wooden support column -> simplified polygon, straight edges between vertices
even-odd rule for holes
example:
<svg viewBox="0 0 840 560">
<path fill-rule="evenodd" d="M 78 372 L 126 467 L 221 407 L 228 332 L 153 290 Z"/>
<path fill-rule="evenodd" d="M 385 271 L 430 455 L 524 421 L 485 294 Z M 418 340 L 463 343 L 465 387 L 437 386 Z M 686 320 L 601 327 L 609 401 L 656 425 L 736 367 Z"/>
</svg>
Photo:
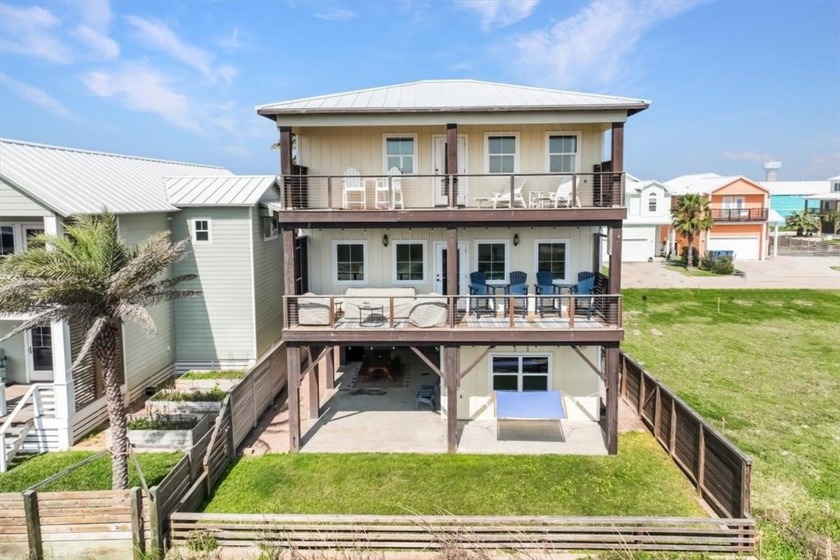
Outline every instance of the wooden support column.
<svg viewBox="0 0 840 560">
<path fill-rule="evenodd" d="M 458 152 L 457 147 L 458 127 L 456 123 L 447 123 L 447 142 L 446 165 L 447 182 L 449 186 L 448 193 L 448 205 L 451 209 L 457 205 L 458 193 L 457 194 L 458 183 L 457 179 L 458 169 Z"/>
<path fill-rule="evenodd" d="M 335 386 L 335 367 L 337 362 L 334 358 L 336 347 L 330 347 L 325 359 L 325 389 L 333 389 Z"/>
<path fill-rule="evenodd" d="M 300 448 L 301 427 L 300 422 L 300 351 L 299 347 L 287 346 L 287 374 L 288 408 L 289 444 L 289 452 L 292 453 L 298 452 Z"/>
<path fill-rule="evenodd" d="M 447 392 L 447 453 L 456 453 L 457 449 L 457 424 L 458 392 L 460 381 L 458 374 L 459 372 L 459 349 L 456 347 L 444 347 L 444 369 L 445 381 Z"/>
<path fill-rule="evenodd" d="M 281 176 L 291 175 L 292 163 L 292 132 L 291 127 L 285 126 L 278 126 L 280 137 L 279 147 L 280 149 L 280 162 Z"/>
<path fill-rule="evenodd" d="M 606 357 L 605 370 L 607 382 L 606 383 L 606 441 L 609 454 L 614 455 L 618 452 L 617 438 L 618 428 L 618 398 L 619 356 L 619 347 L 606 347 Z"/>
<path fill-rule="evenodd" d="M 308 417 L 309 419 L 316 420 L 320 417 L 320 405 L 319 382 L 319 367 L 317 363 L 313 363 L 314 357 L 309 346 L 307 349 L 307 353 L 309 357 L 310 364 L 310 368 L 307 374 Z"/>
<path fill-rule="evenodd" d="M 619 295 L 621 291 L 622 240 L 623 238 L 623 230 L 619 222 L 618 228 L 614 226 L 609 228 L 610 234 L 610 242 L 611 250 L 609 262 L 608 293 L 612 295 Z M 609 311 L 609 316 L 607 319 L 610 324 L 621 325 L 621 319 L 618 315 L 621 311 L 618 298 L 611 298 L 608 305 Z"/>
<path fill-rule="evenodd" d="M 624 170 L 624 122 L 612 122 L 611 145 L 611 168 L 613 179 L 609 181 L 608 186 L 610 190 L 609 196 L 613 206 L 623 206 L 625 195 L 623 187 L 622 174 Z"/>
<path fill-rule="evenodd" d="M 447 281 L 446 292 L 448 296 L 454 296 L 458 295 L 459 288 L 458 267 L 458 260 L 459 256 L 458 249 L 458 233 L 457 228 L 450 225 L 446 229 L 447 251 Z M 457 300 L 453 299 L 448 299 L 448 323 L 450 328 L 454 328 L 455 314 L 455 310 L 457 307 Z M 463 267 L 467 263 L 462 263 Z"/>
<path fill-rule="evenodd" d="M 295 295 L 295 268 L 294 263 L 295 229 L 284 227 L 282 231 L 283 271 L 284 295 Z M 291 326 L 289 312 L 294 307 L 284 300 L 283 313 L 284 326 L 287 327 Z"/>
</svg>

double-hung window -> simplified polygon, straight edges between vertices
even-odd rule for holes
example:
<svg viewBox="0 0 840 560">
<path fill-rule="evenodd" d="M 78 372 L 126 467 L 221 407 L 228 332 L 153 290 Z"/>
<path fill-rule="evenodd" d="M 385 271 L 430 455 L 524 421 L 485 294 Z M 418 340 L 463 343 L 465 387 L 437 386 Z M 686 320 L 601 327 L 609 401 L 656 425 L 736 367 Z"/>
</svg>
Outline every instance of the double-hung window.
<svg viewBox="0 0 840 560">
<path fill-rule="evenodd" d="M 562 240 L 536 240 L 536 257 L 537 271 L 548 271 L 552 273 L 552 279 L 564 281 L 568 279 L 567 269 L 569 260 L 568 251 L 568 241 Z"/>
<path fill-rule="evenodd" d="M 549 173 L 572 173 L 577 171 L 578 153 L 579 155 L 579 139 L 577 135 L 573 134 L 554 134 L 550 133 L 547 140 L 548 155 L 547 156 Z"/>
<path fill-rule="evenodd" d="M 14 226 L 8 225 L 0 225 L 0 258 L 13 254 L 15 250 L 14 242 L 15 238 L 14 231 Z"/>
<path fill-rule="evenodd" d="M 648 201 L 648 212 L 652 214 L 657 213 L 658 198 L 657 193 L 653 192 L 649 194 Z"/>
<path fill-rule="evenodd" d="M 203 218 L 200 218 L 192 220 L 192 238 L 194 243 L 211 243 L 211 223 L 210 219 Z"/>
<path fill-rule="evenodd" d="M 550 355 L 536 354 L 513 354 L 511 355 L 492 355 L 491 360 L 491 386 L 494 391 L 546 391 L 550 389 L 550 378 L 551 364 Z"/>
<path fill-rule="evenodd" d="M 395 167 L 399 169 L 402 174 L 411 174 L 415 173 L 416 151 L 416 136 L 385 136 L 385 150 L 386 172 Z"/>
<path fill-rule="evenodd" d="M 395 281 L 398 283 L 415 283 L 424 282 L 425 278 L 425 244 L 421 242 L 398 241 L 394 243 L 395 259 Z"/>
<path fill-rule="evenodd" d="M 334 278 L 336 283 L 347 284 L 362 284 L 366 282 L 367 276 L 367 247 L 365 242 L 357 241 L 335 241 L 333 245 L 334 271 Z"/>
<path fill-rule="evenodd" d="M 505 281 L 507 269 L 507 242 L 477 242 L 477 270 L 485 273 L 487 281 Z"/>
<path fill-rule="evenodd" d="M 487 135 L 487 167 L 488 173 L 514 173 L 516 170 L 517 146 L 517 137 L 514 135 Z"/>
<path fill-rule="evenodd" d="M 263 217 L 263 238 L 265 241 L 277 238 L 279 234 L 279 224 L 277 216 L 273 216 L 269 217 Z"/>
</svg>

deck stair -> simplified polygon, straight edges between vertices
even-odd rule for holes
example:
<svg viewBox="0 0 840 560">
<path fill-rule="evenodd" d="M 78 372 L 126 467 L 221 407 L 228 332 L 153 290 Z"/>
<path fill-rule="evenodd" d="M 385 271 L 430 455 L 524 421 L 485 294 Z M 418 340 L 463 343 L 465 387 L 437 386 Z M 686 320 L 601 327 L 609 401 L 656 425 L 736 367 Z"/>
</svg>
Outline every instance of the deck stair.
<svg viewBox="0 0 840 560">
<path fill-rule="evenodd" d="M 0 418 L 3 422 L 0 426 L 0 472 L 6 472 L 19 454 L 43 451 L 43 442 L 46 437 L 46 431 L 41 427 L 44 419 L 55 418 L 55 403 L 54 390 L 51 384 L 37 383 L 29 386 L 26 392 L 17 402 L 16 406 L 7 416 Z"/>
</svg>

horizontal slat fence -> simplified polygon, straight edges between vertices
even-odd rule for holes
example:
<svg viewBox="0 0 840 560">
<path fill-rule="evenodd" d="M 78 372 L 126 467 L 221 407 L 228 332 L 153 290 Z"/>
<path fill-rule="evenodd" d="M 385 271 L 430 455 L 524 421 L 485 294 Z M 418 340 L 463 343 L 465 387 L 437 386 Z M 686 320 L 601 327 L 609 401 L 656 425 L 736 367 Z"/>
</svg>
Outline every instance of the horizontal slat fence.
<svg viewBox="0 0 840 560">
<path fill-rule="evenodd" d="M 297 550 L 328 549 L 363 551 L 392 550 L 414 551 L 444 549 L 455 546 L 467 549 L 508 549 L 538 551 L 577 550 L 664 551 L 684 551 L 726 553 L 743 553 L 752 551 L 755 544 L 755 521 L 750 519 L 592 517 L 506 517 L 298 515 L 223 514 L 181 513 L 172 514 L 171 546 L 182 547 L 197 534 L 211 534 L 222 548 L 247 548 L 271 545 Z"/>
<path fill-rule="evenodd" d="M 744 454 L 695 411 L 665 387 L 633 359 L 622 352 L 621 357 L 621 396 L 637 413 L 645 425 L 695 486 L 698 493 L 720 516 L 732 518 L 744 518 L 750 515 L 751 458 Z"/>
</svg>

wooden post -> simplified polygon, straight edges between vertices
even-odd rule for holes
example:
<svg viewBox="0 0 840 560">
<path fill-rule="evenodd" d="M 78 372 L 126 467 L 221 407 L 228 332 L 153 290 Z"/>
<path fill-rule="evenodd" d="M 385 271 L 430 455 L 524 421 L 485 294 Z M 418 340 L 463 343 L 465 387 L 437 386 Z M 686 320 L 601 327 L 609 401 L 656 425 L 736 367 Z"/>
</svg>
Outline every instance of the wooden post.
<svg viewBox="0 0 840 560">
<path fill-rule="evenodd" d="M 741 490 L 739 514 L 739 517 L 744 518 L 749 517 L 751 512 L 751 495 L 750 491 L 751 487 L 751 463 L 746 461 L 742 465 Z"/>
<path fill-rule="evenodd" d="M 677 429 L 677 415 L 676 408 L 677 404 L 672 394 L 671 399 L 671 406 L 670 413 L 671 417 L 669 439 L 669 455 L 673 458 L 675 454 L 676 437 Z"/>
<path fill-rule="evenodd" d="M 157 486 L 149 488 L 150 506 L 150 532 L 151 536 L 150 549 L 150 556 L 158 560 L 162 559 L 163 555 L 163 546 L 162 523 L 160 513 L 160 506 L 157 494 Z M 210 495 L 209 480 L 209 473 L 204 473 L 207 475 L 208 487 L 208 496 Z"/>
<path fill-rule="evenodd" d="M 697 489 L 698 495 L 702 498 L 705 473 L 705 429 L 701 420 L 699 421 L 698 448 L 698 453 L 697 458 L 698 462 L 697 469 Z"/>
<path fill-rule="evenodd" d="M 283 255 L 284 273 L 283 271 L 284 291 L 284 295 L 295 295 L 295 271 L 294 260 L 295 248 L 295 232 L 293 228 L 283 228 L 282 235 Z M 290 310 L 294 307 L 287 299 L 284 299 L 283 318 L 284 324 L 287 328 L 291 326 Z"/>
<path fill-rule="evenodd" d="M 615 174 L 621 174 L 624 170 L 624 122 L 612 122 L 611 145 L 611 171 Z M 609 196 L 612 206 L 623 205 L 623 202 L 625 194 L 622 189 L 617 193 L 615 192 L 617 187 L 621 186 L 621 180 L 617 186 L 614 180 L 614 175 L 610 173 Z"/>
<path fill-rule="evenodd" d="M 300 380 L 300 347 L 287 346 L 287 377 L 288 399 L 289 452 L 294 453 L 298 452 L 300 448 L 300 437 L 301 433 L 300 418 L 300 396 L 299 392 Z"/>
<path fill-rule="evenodd" d="M 643 416 L 643 409 L 645 397 L 646 390 L 645 389 L 645 376 L 643 371 L 639 371 L 639 386 L 638 395 L 637 410 L 637 414 L 641 419 Z"/>
<path fill-rule="evenodd" d="M 445 382 L 447 390 L 447 453 L 457 453 L 457 414 L 459 379 L 459 357 L 458 348 L 454 347 L 444 347 L 444 370 Z"/>
<path fill-rule="evenodd" d="M 336 350 L 332 347 L 326 356 L 326 360 L 325 385 L 326 389 L 333 389 L 335 386 L 335 364 L 333 358 L 334 351 Z"/>
<path fill-rule="evenodd" d="M 459 286 L 458 269 L 458 261 L 459 257 L 458 248 L 458 233 L 457 228 L 450 225 L 446 229 L 447 251 L 447 282 L 446 291 L 447 295 L 454 296 L 458 295 Z M 448 306 L 448 323 L 450 328 L 454 328 L 455 324 L 455 310 L 457 306 L 457 298 L 452 300 L 453 304 Z M 462 263 L 463 267 L 467 263 Z"/>
<path fill-rule="evenodd" d="M 41 560 L 43 557 L 43 546 L 41 532 L 40 520 L 37 495 L 37 491 L 33 490 L 28 490 L 22 493 L 25 516 L 30 559 Z"/>
<path fill-rule="evenodd" d="M 447 132 L 446 179 L 448 183 L 448 205 L 451 209 L 457 205 L 457 196 L 458 152 L 457 147 L 458 127 L 456 123 L 447 123 Z"/>
<path fill-rule="evenodd" d="M 609 262 L 608 293 L 617 296 L 621 293 L 621 285 L 622 243 L 623 231 L 620 221 L 618 225 L 610 228 L 610 232 L 611 238 L 610 242 L 611 250 Z M 608 304 L 609 314 L 607 318 L 609 324 L 610 318 L 614 318 L 620 324 L 620 318 L 619 299 L 616 297 L 610 299 Z"/>
<path fill-rule="evenodd" d="M 298 182 L 292 180 L 290 176 L 292 172 L 292 136 L 291 127 L 285 126 L 278 126 L 278 130 L 280 134 L 279 146 L 280 168 L 280 175 L 282 183 L 282 191 L 283 207 L 290 208 L 294 206 L 295 201 L 300 199 L 300 195 L 291 191 Z"/>
<path fill-rule="evenodd" d="M 320 416 L 320 403 L 318 371 L 318 366 L 314 365 L 307 375 L 308 397 L 309 419 L 317 420 Z M 307 352 L 309 355 L 310 364 L 313 359 L 312 355 L 308 347 Z"/>
<path fill-rule="evenodd" d="M 661 402 L 660 385 L 657 384 L 655 388 L 654 424 L 654 436 L 658 441 L 661 437 Z"/>
<path fill-rule="evenodd" d="M 233 418 L 233 407 L 234 409 L 233 393 L 230 393 L 231 399 L 227 412 L 226 435 L 226 447 L 228 462 L 233 462 L 236 452 L 236 448 L 234 439 Z"/>
<path fill-rule="evenodd" d="M 622 397 L 627 398 L 627 359 L 624 353 L 620 354 L 621 370 L 621 387 L 620 391 Z"/>
<path fill-rule="evenodd" d="M 132 535 L 132 547 L 134 560 L 144 560 L 145 554 L 145 543 L 143 521 L 143 506 L 142 493 L 140 487 L 134 487 L 130 489 L 130 500 Z"/>
<path fill-rule="evenodd" d="M 614 455 L 618 453 L 618 372 L 619 362 L 618 357 L 619 347 L 606 347 L 606 358 L 605 371 L 607 380 L 606 387 L 606 431 L 607 449 L 609 454 Z"/>
</svg>

